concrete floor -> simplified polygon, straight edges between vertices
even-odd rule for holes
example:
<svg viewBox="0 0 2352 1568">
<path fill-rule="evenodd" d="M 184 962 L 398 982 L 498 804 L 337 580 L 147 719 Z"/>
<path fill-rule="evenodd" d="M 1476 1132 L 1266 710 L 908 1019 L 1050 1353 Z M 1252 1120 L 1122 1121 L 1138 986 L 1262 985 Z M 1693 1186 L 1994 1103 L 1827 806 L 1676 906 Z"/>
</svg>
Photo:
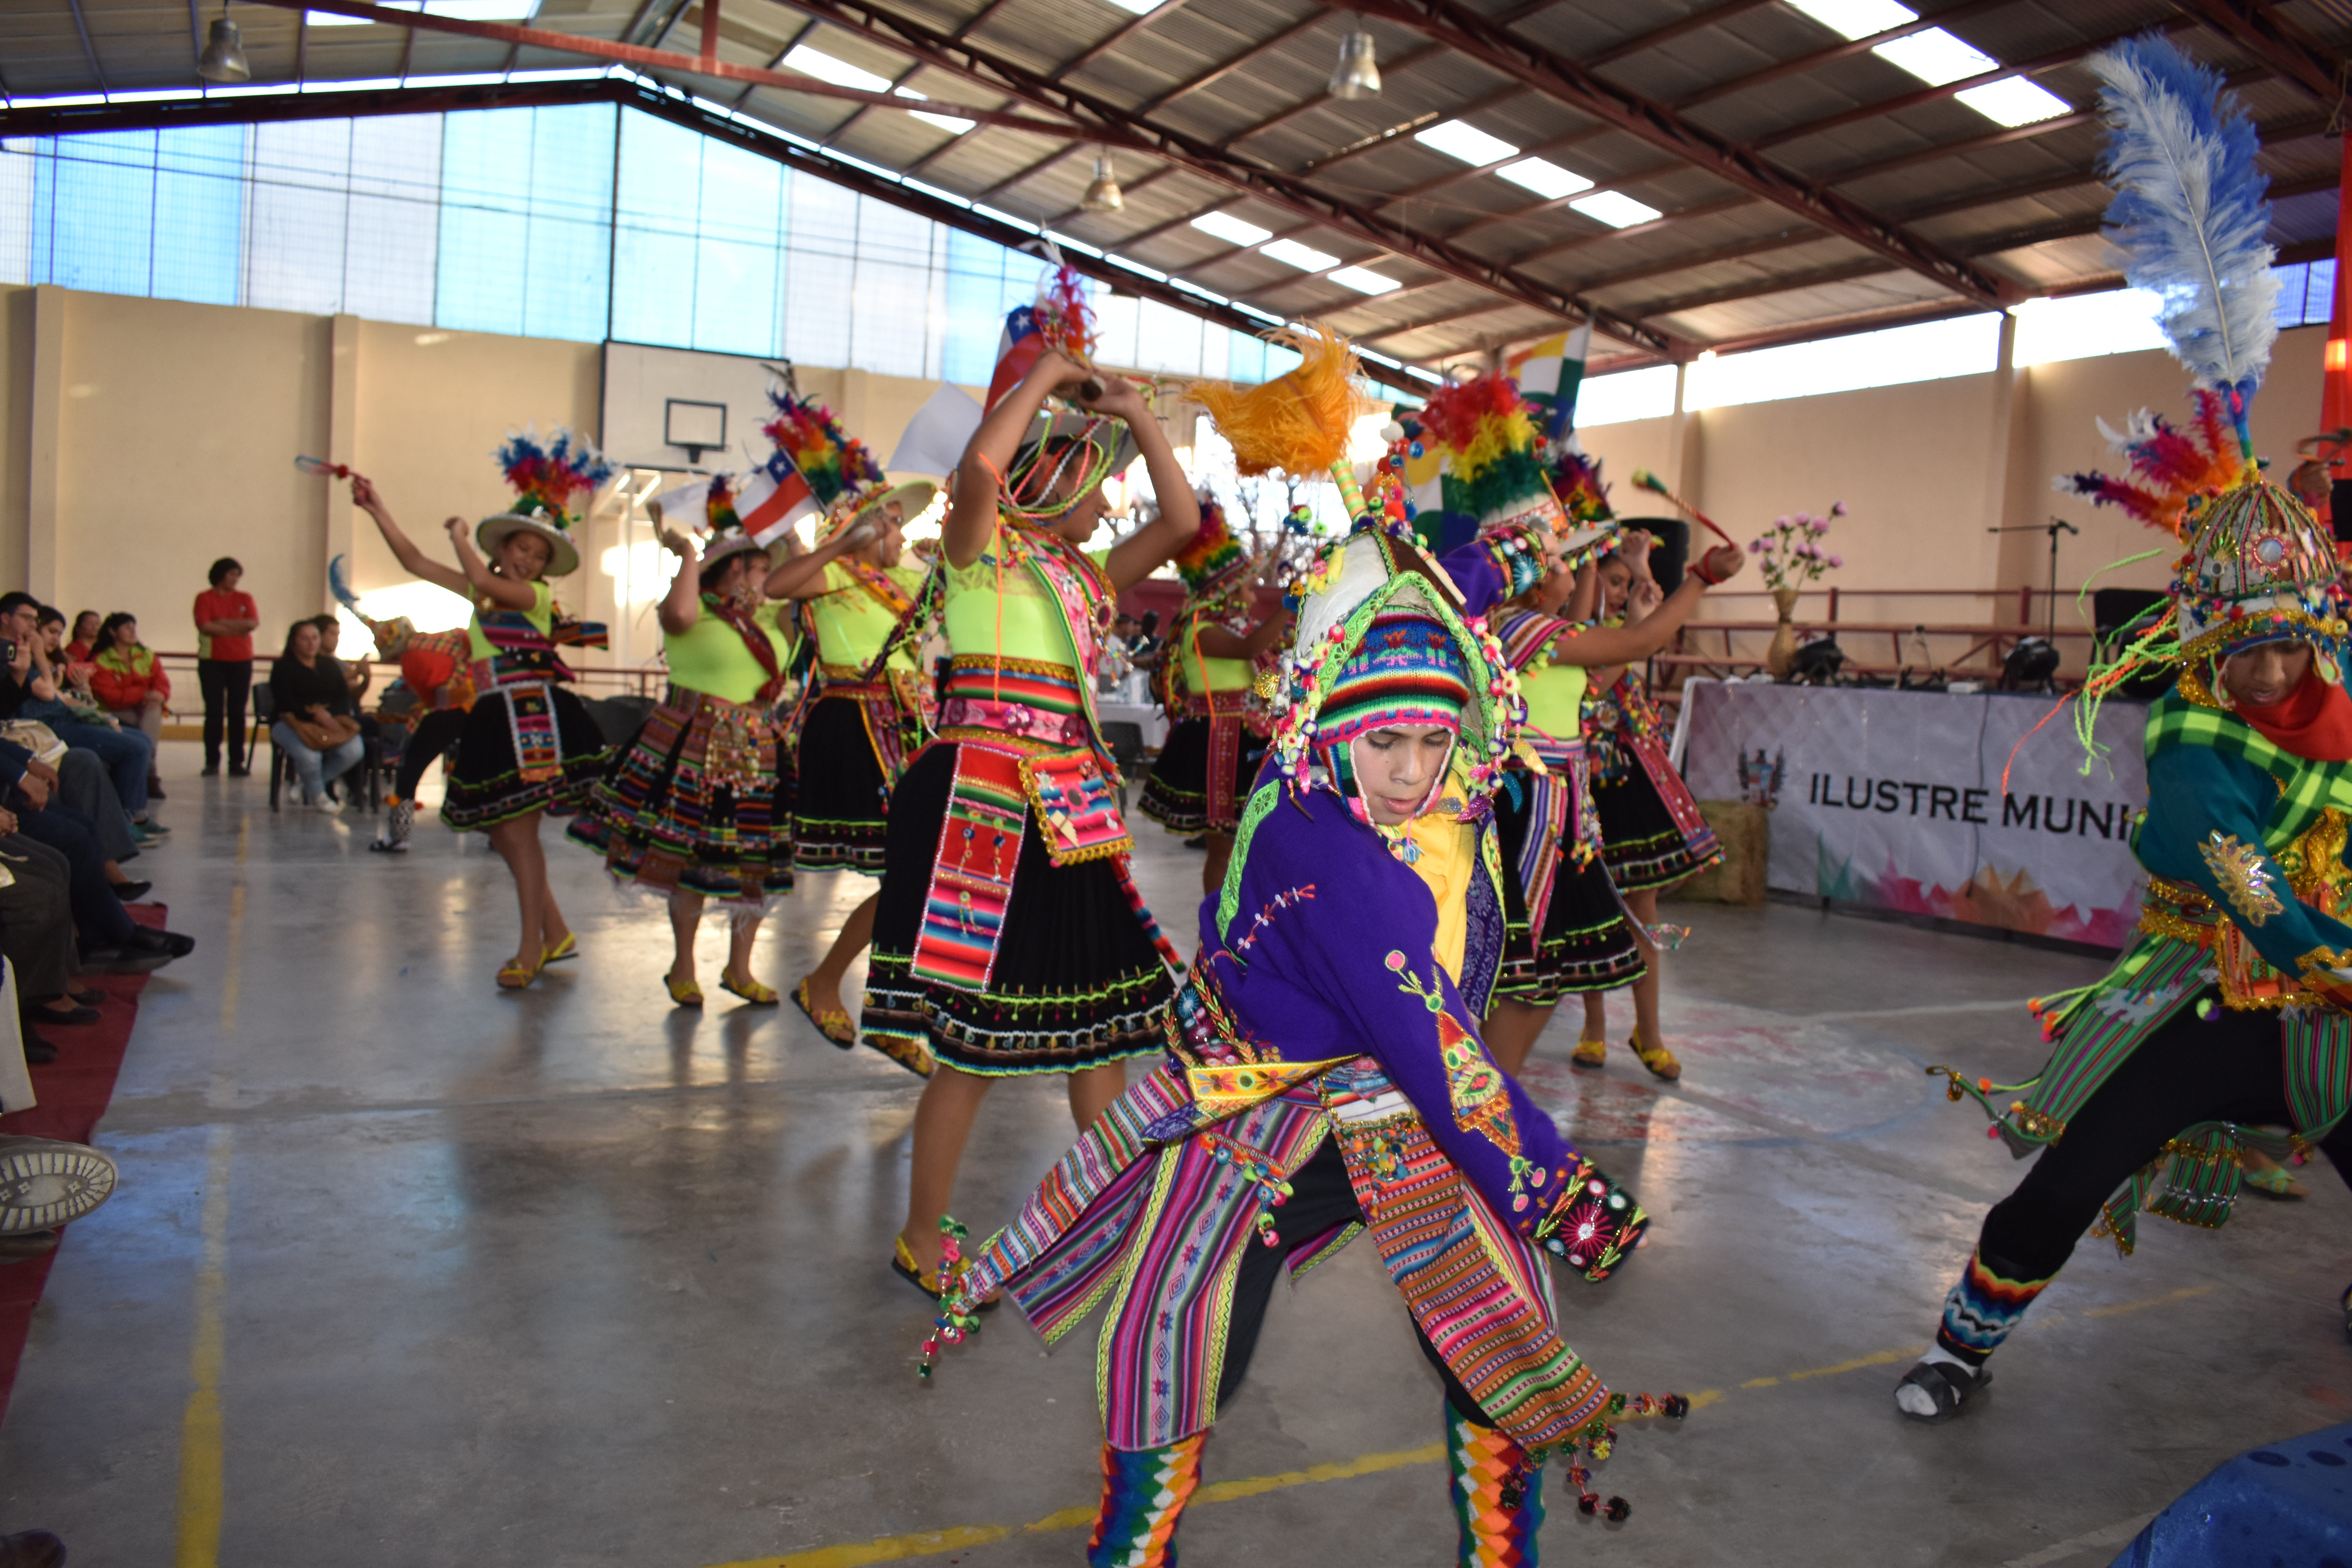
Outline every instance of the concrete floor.
<svg viewBox="0 0 2352 1568">
<path fill-rule="evenodd" d="M 934 1552 L 969 1568 L 1081 1562 L 1100 1432 L 1091 1406 L 1091 1324 L 1049 1360 L 1009 1317 L 918 1381 L 927 1305 L 884 1267 L 903 1194 L 916 1081 L 872 1053 L 838 1053 L 789 1010 L 673 1012 L 659 987 L 668 941 L 657 906 L 615 892 L 583 851 L 550 847 L 585 954 L 519 997 L 491 988 L 514 915 L 500 864 L 427 821 L 405 860 L 366 855 L 367 821 L 268 814 L 262 781 L 197 781 L 192 746 L 167 757 L 176 841 L 139 862 L 200 950 L 151 984 L 103 1142 L 122 1162 L 122 1192 L 59 1256 L 0 1436 L 0 1526 L 60 1531 L 79 1565 L 581 1565 L 834 1567 Z M 1919 1069 L 1937 1060 L 2021 1077 L 2040 1061 L 2022 997 L 2091 978 L 2094 960 L 1777 907 L 1687 911 L 1697 931 L 1671 969 L 1668 1017 L 1687 1087 L 1664 1090 L 1617 1051 L 1605 1076 L 1571 1075 L 1572 1017 L 1548 1035 L 1527 1075 L 1532 1089 L 1658 1216 L 1651 1247 L 1617 1280 L 1560 1283 L 1567 1334 L 1616 1387 L 1688 1392 L 1701 1406 L 1681 1427 L 1632 1422 L 1601 1485 L 1635 1504 L 1622 1529 L 1578 1518 L 1553 1482 L 1552 1560 L 1642 1564 L 2105 1564 L 2144 1519 L 2230 1454 L 2352 1415 L 2352 1363 L 2334 1318 L 2352 1197 L 2322 1168 L 2304 1205 L 2252 1203 L 2218 1235 L 2149 1221 L 2135 1259 L 2088 1244 L 1999 1363 L 2000 1385 L 1948 1427 L 1901 1421 L 1888 1388 L 1926 1337 L 1982 1212 L 2021 1172 Z M 1276 1303 L 1252 1376 L 1207 1451 L 1210 1481 L 1276 1480 L 1210 1493 L 1184 1527 L 1187 1563 L 1381 1565 L 1450 1562 L 1437 1390 L 1366 1243 Z M 1057 1084 L 1004 1086 L 986 1109 L 957 1201 L 977 1231 L 1001 1222 L 1070 1137 Z M 762 939 L 762 973 L 789 985 L 867 884 L 811 877 Z M 1198 859 L 1156 835 L 1139 858 L 1146 893 L 1173 931 L 1189 931 Z"/>
</svg>

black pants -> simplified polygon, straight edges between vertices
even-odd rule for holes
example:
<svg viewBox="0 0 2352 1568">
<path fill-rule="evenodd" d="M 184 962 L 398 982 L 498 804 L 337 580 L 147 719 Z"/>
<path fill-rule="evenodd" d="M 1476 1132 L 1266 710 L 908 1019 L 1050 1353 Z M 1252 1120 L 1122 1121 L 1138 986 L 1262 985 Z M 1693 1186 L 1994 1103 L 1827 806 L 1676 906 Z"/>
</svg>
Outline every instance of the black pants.
<svg viewBox="0 0 2352 1568">
<path fill-rule="evenodd" d="M 403 748 L 394 790 L 394 799 L 411 800 L 427 768 L 440 756 L 455 750 L 465 726 L 467 712 L 461 709 L 442 709 L 427 714 L 415 727 Z"/>
<path fill-rule="evenodd" d="M 2217 1012 L 2210 1021 L 2198 1018 L 2194 1002 L 2144 1042 L 2075 1115 L 2060 1142 L 2044 1151 L 2016 1190 L 1989 1212 L 1980 1234 L 1979 1253 L 2018 1271 L 2016 1278 L 2043 1280 L 2056 1274 L 2118 1184 L 2157 1157 L 2166 1142 L 2195 1123 L 2219 1121 L 2248 1125 L 2292 1126 L 2285 1096 L 2279 1017 L 2273 1011 L 2231 1011 L 2209 990 Z M 2352 1116 L 2347 1116 L 2319 1143 L 2339 1173 L 2352 1184 Z"/>
<path fill-rule="evenodd" d="M 232 768 L 244 768 L 247 762 L 247 705 L 253 668 L 251 661 L 198 660 L 198 674 L 204 709 L 203 737 L 206 769 L 216 768 L 220 763 L 225 730 L 227 741 L 229 762 Z"/>
<path fill-rule="evenodd" d="M 1270 1247 L 1253 1238 L 1238 1272 L 1228 1326 L 1225 1359 L 1218 1390 L 1218 1405 L 1222 1409 L 1237 1391 L 1251 1361 L 1274 1290 L 1291 1250 L 1304 1242 L 1363 1217 L 1335 1138 L 1328 1138 L 1290 1180 L 1293 1191 L 1288 1201 L 1273 1210 L 1279 1245 Z M 1415 1323 L 1416 1342 L 1444 1383 L 1449 1405 L 1472 1425 L 1490 1430 L 1495 1425 L 1446 1365 L 1440 1354 Z"/>
<path fill-rule="evenodd" d="M 69 871 L 68 892 L 77 933 L 84 948 L 119 948 L 132 939 L 137 929 L 107 881 L 95 828 L 89 819 L 54 798 L 42 809 L 33 809 L 21 793 L 12 793 L 11 806 L 16 816 L 22 835 L 58 851 L 64 857 Z"/>
</svg>

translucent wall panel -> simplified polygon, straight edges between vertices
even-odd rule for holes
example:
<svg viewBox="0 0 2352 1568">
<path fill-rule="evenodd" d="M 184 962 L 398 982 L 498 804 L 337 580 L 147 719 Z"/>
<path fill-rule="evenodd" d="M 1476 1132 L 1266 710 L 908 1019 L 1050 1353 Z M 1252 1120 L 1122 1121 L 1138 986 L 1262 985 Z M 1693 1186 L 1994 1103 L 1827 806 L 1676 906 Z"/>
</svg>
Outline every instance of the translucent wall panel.
<svg viewBox="0 0 2352 1568">
<path fill-rule="evenodd" d="M 946 264 L 943 303 L 943 338 L 940 374 L 945 379 L 967 384 L 986 385 L 992 374 L 1004 310 L 1002 303 L 1008 254 L 1003 247 L 960 231 L 949 230 L 945 237 Z"/>
<path fill-rule="evenodd" d="M 241 245 L 247 190 L 244 175 L 247 128 L 232 126 L 179 128 L 159 133 L 155 182 L 152 290 L 154 297 L 215 304 L 236 304 L 239 298 Z"/>
<path fill-rule="evenodd" d="M 743 149 L 697 137 L 702 143 L 701 184 L 698 219 L 700 240 L 695 272 L 692 346 L 703 350 L 760 355 L 773 353 L 777 349 L 776 308 L 784 208 L 784 170 L 773 161 Z"/>
<path fill-rule="evenodd" d="M 353 121 L 350 205 L 346 230 L 344 310 L 375 321 L 428 325 L 434 321 L 439 227 L 443 128 L 440 115 L 366 118 Z"/>
<path fill-rule="evenodd" d="M 42 160 L 37 172 L 32 249 L 32 280 L 97 291 L 147 294 L 152 285 L 152 257 L 154 132 L 135 132 L 42 141 L 57 148 L 56 156 Z"/>
</svg>

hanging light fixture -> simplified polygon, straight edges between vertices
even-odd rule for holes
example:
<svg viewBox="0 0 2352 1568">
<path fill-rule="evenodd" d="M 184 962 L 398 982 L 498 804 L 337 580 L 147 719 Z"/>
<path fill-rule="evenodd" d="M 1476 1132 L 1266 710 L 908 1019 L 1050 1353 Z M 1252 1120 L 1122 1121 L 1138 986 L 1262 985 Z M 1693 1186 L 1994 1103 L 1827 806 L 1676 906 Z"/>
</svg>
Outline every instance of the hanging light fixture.
<svg viewBox="0 0 2352 1568">
<path fill-rule="evenodd" d="M 249 80 L 251 73 L 237 25 L 227 16 L 227 0 L 223 0 L 223 15 L 211 23 L 207 42 L 200 56 L 197 68 L 200 76 L 207 81 L 231 83 Z"/>
<path fill-rule="evenodd" d="M 1106 147 L 1098 151 L 1093 179 L 1082 197 L 1081 209 L 1089 212 L 1113 212 L 1120 210 L 1124 205 L 1123 194 L 1118 182 L 1112 156 Z"/>
<path fill-rule="evenodd" d="M 1355 17 L 1341 42 L 1339 58 L 1327 88 L 1331 97 L 1345 100 L 1355 100 L 1378 95 L 1383 88 L 1376 59 L 1374 37 L 1363 28 L 1360 17 Z"/>
</svg>

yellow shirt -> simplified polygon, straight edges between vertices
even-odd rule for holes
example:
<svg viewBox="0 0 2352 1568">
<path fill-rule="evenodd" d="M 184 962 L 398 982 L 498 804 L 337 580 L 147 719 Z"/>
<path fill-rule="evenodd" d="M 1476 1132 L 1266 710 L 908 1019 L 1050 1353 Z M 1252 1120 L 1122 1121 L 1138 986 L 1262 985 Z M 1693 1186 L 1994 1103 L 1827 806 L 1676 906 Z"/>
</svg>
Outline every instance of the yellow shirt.
<svg viewBox="0 0 2352 1568">
<path fill-rule="evenodd" d="M 1477 868 L 1475 826 L 1454 820 L 1451 813 L 1437 808 L 1414 818 L 1402 829 L 1421 851 L 1410 867 L 1430 889 L 1436 905 L 1437 925 L 1432 953 L 1458 985 L 1466 946 L 1468 886 Z M 1457 781 L 1449 778 L 1445 796 L 1460 801 Z"/>
<path fill-rule="evenodd" d="M 1001 529 L 989 551 L 969 566 L 947 568 L 944 621 L 950 654 L 1032 660 L 1076 668 L 1080 663 L 1056 603 L 1033 571 L 1008 560 L 1003 563 L 1000 615 L 998 552 L 1004 546 Z M 1085 552 L 1099 568 L 1107 560 L 1108 550 Z"/>
<path fill-rule="evenodd" d="M 818 641 L 818 658 L 824 665 L 865 668 L 872 662 L 898 619 L 846 567 L 835 561 L 827 563 L 823 579 L 825 592 L 809 601 Z M 911 598 L 920 589 L 925 573 L 921 567 L 903 565 L 883 569 L 883 574 Z M 913 648 L 903 647 L 892 658 L 893 668 L 916 668 Z"/>
<path fill-rule="evenodd" d="M 1252 684 L 1253 669 L 1249 660 L 1206 657 L 1198 654 L 1192 634 L 1201 626 L 1217 624 L 1205 617 L 1198 617 L 1184 624 L 1179 642 L 1180 666 L 1185 690 L 1195 696 L 1204 696 L 1213 691 L 1244 689 Z"/>
</svg>

